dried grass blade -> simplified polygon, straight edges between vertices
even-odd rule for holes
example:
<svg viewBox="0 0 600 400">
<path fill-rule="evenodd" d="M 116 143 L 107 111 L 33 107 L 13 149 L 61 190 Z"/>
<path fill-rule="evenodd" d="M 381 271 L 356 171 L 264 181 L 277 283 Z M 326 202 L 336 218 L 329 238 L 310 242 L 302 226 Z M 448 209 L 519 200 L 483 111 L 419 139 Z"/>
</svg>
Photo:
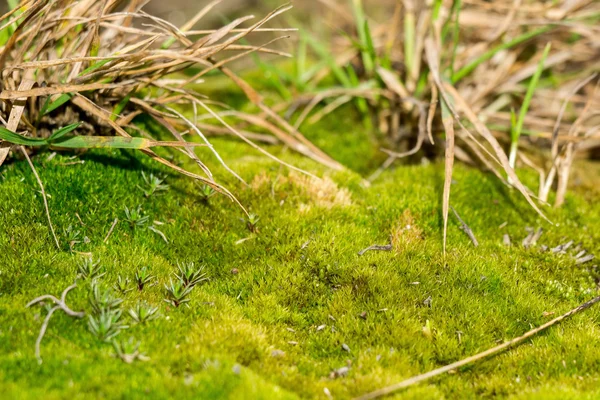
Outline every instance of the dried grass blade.
<svg viewBox="0 0 600 400">
<path fill-rule="evenodd" d="M 492 148 L 501 165 L 511 180 L 513 185 L 517 188 L 536 212 L 546 221 L 550 222 L 545 215 L 535 203 L 527 190 L 510 166 L 508 158 L 497 140 L 485 125 L 481 121 L 454 87 L 448 83 L 443 83 L 439 74 L 439 64 L 436 57 L 437 51 L 433 41 L 430 37 L 426 42 L 426 52 L 429 66 L 434 80 L 440 92 L 441 96 L 455 120 L 468 132 L 468 130 L 462 123 L 459 116 L 454 107 L 456 105 L 464 114 L 469 121 Z"/>
<path fill-rule="evenodd" d="M 447 92 L 454 100 L 457 107 L 462 110 L 464 114 L 479 133 L 491 146 L 501 165 L 511 180 L 511 182 L 521 193 L 534 210 L 544 219 L 551 224 L 551 222 L 545 215 L 533 200 L 527 189 L 520 180 L 514 171 L 510 166 L 508 158 L 497 140 L 483 123 L 479 119 L 453 86 L 445 83 L 444 88 Z"/>
<path fill-rule="evenodd" d="M 455 140 L 454 121 L 450 112 L 449 107 L 443 99 L 441 103 L 442 113 L 442 121 L 445 129 L 446 135 L 445 164 L 445 173 L 443 193 L 443 202 L 442 206 L 443 220 L 443 253 L 446 254 L 447 234 L 448 218 L 450 203 L 450 196 L 452 180 L 452 175 L 454 163 L 454 152 Z"/>
<path fill-rule="evenodd" d="M 26 103 L 26 98 L 21 98 L 14 102 L 9 118 L 6 128 L 10 131 L 15 132 L 17 131 L 19 123 L 23 114 Z M 30 89 L 34 85 L 35 81 L 33 79 L 32 73 L 29 72 L 21 82 L 19 86 L 19 90 L 25 91 Z M 5 146 L 2 142 L 0 149 L 0 166 L 3 164 L 10 150 L 10 146 Z"/>
<path fill-rule="evenodd" d="M 66 84 L 58 86 L 39 87 L 37 88 L 26 90 L 17 90 L 13 91 L 9 90 L 5 90 L 0 93 L 0 99 L 8 100 L 26 97 L 35 97 L 59 94 L 69 93 L 90 91 L 121 88 L 137 84 L 135 81 L 130 80 L 112 84 L 95 83 L 76 85 Z"/>
</svg>

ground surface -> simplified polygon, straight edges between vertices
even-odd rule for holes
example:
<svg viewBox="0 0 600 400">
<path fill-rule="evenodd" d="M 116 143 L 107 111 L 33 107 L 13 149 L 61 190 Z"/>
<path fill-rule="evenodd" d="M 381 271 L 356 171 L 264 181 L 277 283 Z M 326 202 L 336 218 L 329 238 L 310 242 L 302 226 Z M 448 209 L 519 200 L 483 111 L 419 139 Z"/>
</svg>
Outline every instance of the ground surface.
<svg viewBox="0 0 600 400">
<path fill-rule="evenodd" d="M 592 253 L 600 254 L 600 213 L 598 188 L 579 178 L 562 211 L 547 210 L 556 226 L 545 225 L 518 196 L 499 184 L 492 175 L 461 166 L 457 167 L 451 202 L 474 231 L 482 246 L 474 248 L 453 217 L 450 222 L 448 258 L 442 258 L 440 205 L 443 165 L 407 166 L 386 172 L 369 190 L 361 186 L 360 175 L 350 172 L 333 174 L 306 160 L 279 148 L 270 149 L 282 158 L 325 177 L 321 182 L 292 172 L 224 138 L 214 143 L 250 186 L 224 178 L 246 207 L 261 217 L 255 234 L 248 231 L 240 209 L 220 195 L 203 202 L 193 181 L 169 174 L 170 191 L 147 199 L 136 186 L 143 186 L 142 171 L 160 173 L 147 159 L 127 153 L 90 152 L 80 157 L 84 165 L 60 155 L 48 161 L 45 153 L 34 158 L 50 196 L 50 208 L 64 251 L 57 251 L 49 234 L 36 182 L 23 161 L 2 168 L 0 186 L 0 398 L 198 398 L 324 398 L 325 387 L 336 398 L 348 398 L 441 366 L 513 338 L 594 296 L 595 281 L 588 264 L 576 265 L 572 256 L 521 248 L 526 226 L 545 228 L 539 243 L 552 247 L 573 240 Z M 598 343 L 599 306 L 579 315 L 507 353 L 398 394 L 398 398 L 599 398 L 600 350 Z M 106 268 L 100 284 L 111 288 L 119 276 L 130 279 L 145 265 L 156 277 L 156 285 L 122 294 L 125 319 L 132 325 L 117 337 L 138 339 L 149 360 L 127 364 L 114 357 L 113 347 L 98 340 L 88 331 L 87 322 L 55 313 L 42 344 L 43 364 L 37 365 L 33 347 L 46 311 L 43 307 L 24 308 L 30 299 L 48 293 L 57 295 L 75 280 L 83 253 L 91 253 Z M 193 290 L 188 304 L 175 309 L 164 302 L 165 288 L 179 261 L 205 265 L 211 280 Z M 362 172 L 372 167 L 363 155 L 369 145 L 351 120 L 331 134 L 344 145 L 339 160 Z M 139 206 L 160 226 L 170 243 L 148 229 L 133 230 L 124 222 L 119 222 L 107 243 L 102 243 L 115 217 L 124 220 L 124 208 Z M 142 325 L 132 323 L 126 311 L 141 300 L 160 307 L 161 318 Z M 88 310 L 89 282 L 81 282 L 67 300 L 74 310 Z M 76 244 L 70 253 L 64 231 L 70 226 L 90 242 Z M 357 252 L 373 244 L 386 244 L 392 236 L 392 252 Z M 580 175 L 593 177 L 598 165 L 588 165 Z M 511 249 L 501 245 L 505 232 L 514 239 Z M 332 372 L 341 368 L 350 367 L 345 376 L 333 376 Z M 307 131 L 319 143 L 319 131 Z"/>
</svg>

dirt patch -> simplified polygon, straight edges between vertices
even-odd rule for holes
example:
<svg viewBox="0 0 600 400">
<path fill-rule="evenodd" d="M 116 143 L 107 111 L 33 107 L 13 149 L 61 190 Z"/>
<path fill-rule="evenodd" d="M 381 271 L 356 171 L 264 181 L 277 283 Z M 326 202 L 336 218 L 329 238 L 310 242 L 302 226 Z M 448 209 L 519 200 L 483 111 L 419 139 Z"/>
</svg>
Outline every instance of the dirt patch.
<svg viewBox="0 0 600 400">
<path fill-rule="evenodd" d="M 330 177 L 316 178 L 295 173 L 291 173 L 287 176 L 279 176 L 274 183 L 267 174 L 260 174 L 255 177 L 250 186 L 255 190 L 259 190 L 264 187 L 273 185 L 280 187 L 287 184 L 291 185 L 300 190 L 300 194 L 310 198 L 310 204 L 305 203 L 299 205 L 299 209 L 302 213 L 309 210 L 313 207 L 328 209 L 335 207 L 346 207 L 352 205 L 352 200 L 350 192 L 345 188 L 340 188 Z"/>
<path fill-rule="evenodd" d="M 416 223 L 416 221 L 410 210 L 406 209 L 403 213 L 398 223 L 392 231 L 391 236 L 392 245 L 395 251 L 401 252 L 411 245 L 420 242 L 424 240 L 424 235 L 422 230 Z"/>
</svg>

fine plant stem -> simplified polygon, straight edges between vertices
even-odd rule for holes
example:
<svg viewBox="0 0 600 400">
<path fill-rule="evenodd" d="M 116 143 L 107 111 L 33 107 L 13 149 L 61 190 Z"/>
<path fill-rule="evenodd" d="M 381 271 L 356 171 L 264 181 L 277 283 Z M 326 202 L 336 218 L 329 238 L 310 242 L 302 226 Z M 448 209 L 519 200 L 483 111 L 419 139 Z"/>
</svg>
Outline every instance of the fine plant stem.
<svg viewBox="0 0 600 400">
<path fill-rule="evenodd" d="M 414 55 L 415 47 L 414 49 L 415 39 L 415 16 L 411 1 L 410 8 L 407 7 L 404 20 L 404 44 L 405 62 L 405 66 L 407 70 L 407 76 L 412 76 L 413 65 Z"/>
<path fill-rule="evenodd" d="M 30 307 L 45 300 L 50 300 L 55 304 L 48 312 L 44 320 L 37 339 L 35 347 L 35 355 L 40 365 L 42 363 L 41 352 L 41 342 L 44 336 L 51 317 L 56 310 L 60 309 L 68 315 L 77 318 L 83 318 L 86 314 L 83 312 L 76 312 L 66 305 L 66 296 L 71 290 L 77 287 L 77 284 L 73 284 L 65 289 L 62 293 L 60 300 L 52 295 L 44 295 L 36 298 L 29 302 L 25 307 Z"/>
<path fill-rule="evenodd" d="M 527 90 L 516 124 L 511 132 L 511 145 L 509 157 L 509 164 L 514 170 L 516 161 L 518 148 L 518 144 L 522 131 L 525 119 L 534 93 L 544 68 L 545 61 L 549 53 L 551 46 L 549 42 L 545 48 L 544 52 L 535 73 L 532 77 Z"/>
<path fill-rule="evenodd" d="M 536 328 L 529 331 L 521 336 L 477 354 L 459 361 L 420 375 L 415 376 L 398 383 L 355 398 L 355 400 L 366 400 L 373 399 L 388 395 L 397 391 L 419 383 L 480 360 L 490 356 L 495 355 L 507 349 L 517 345 L 529 338 L 562 321 L 600 302 L 600 295 L 562 315 Z"/>
<path fill-rule="evenodd" d="M 446 135 L 445 166 L 445 171 L 443 195 L 442 209 L 443 219 L 443 253 L 445 258 L 446 253 L 448 220 L 450 196 L 452 179 L 452 175 L 454 163 L 455 140 L 454 121 L 448 105 L 445 99 L 442 99 L 441 103 L 442 113 L 442 120 Z"/>
<path fill-rule="evenodd" d="M 43 361 L 41 357 L 41 342 L 44 336 L 48 326 L 50 320 L 54 312 L 60 308 L 59 306 L 53 306 L 48 312 L 44 320 L 35 344 L 35 356 L 38 362 L 38 364 L 42 364 Z"/>
<path fill-rule="evenodd" d="M 455 69 L 454 70 L 455 64 L 456 54 L 458 46 L 460 31 L 459 19 L 462 6 L 462 0 L 455 0 L 454 7 L 455 21 L 453 29 L 453 49 L 451 57 L 450 68 L 450 75 L 453 79 L 454 75 Z"/>
<path fill-rule="evenodd" d="M 472 242 L 475 247 L 478 247 L 479 245 L 478 241 L 475 236 L 471 228 L 467 225 L 454 208 L 454 207 L 450 206 L 449 208 L 451 209 L 456 217 L 459 221 L 461 225 L 461 228 L 467 235 Z"/>
<path fill-rule="evenodd" d="M 369 36 L 370 32 L 367 31 L 367 21 L 365 16 L 363 7 L 362 0 L 353 0 L 354 11 L 358 33 L 362 48 L 361 53 L 364 66 L 366 71 L 370 76 L 373 72 L 374 68 L 374 61 L 369 51 L 367 44 L 370 40 Z"/>
<path fill-rule="evenodd" d="M 547 32 L 554 28 L 554 26 L 545 26 L 521 35 L 508 42 L 502 44 L 486 52 L 455 73 L 452 79 L 452 83 L 455 84 L 467 76 L 482 63 L 490 59 L 500 51 L 509 49 L 526 41 L 534 37 L 538 36 Z"/>
<path fill-rule="evenodd" d="M 103 241 L 103 243 L 106 243 L 111 235 L 119 220 L 120 219 L 116 218 L 115 219 L 108 232 L 106 236 Z"/>
<path fill-rule="evenodd" d="M 60 244 L 56 235 L 51 219 L 46 193 L 42 182 L 27 152 L 23 146 L 18 146 L 24 155 L 39 185 L 43 200 L 46 214 L 48 221 L 50 230 L 57 248 L 59 250 L 61 249 Z"/>
</svg>

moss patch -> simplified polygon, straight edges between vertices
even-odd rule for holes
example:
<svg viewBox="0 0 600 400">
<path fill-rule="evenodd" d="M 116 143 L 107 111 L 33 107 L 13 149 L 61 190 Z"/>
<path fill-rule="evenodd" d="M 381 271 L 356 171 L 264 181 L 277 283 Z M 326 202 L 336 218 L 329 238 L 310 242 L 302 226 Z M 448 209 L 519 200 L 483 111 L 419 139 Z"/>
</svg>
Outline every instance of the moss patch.
<svg viewBox="0 0 600 400">
<path fill-rule="evenodd" d="M 337 398 L 349 398 L 459 359 L 519 335 L 592 297 L 595 277 L 590 264 L 577 265 L 570 254 L 559 255 L 519 246 L 527 225 L 546 229 L 539 243 L 552 247 L 570 240 L 599 255 L 600 213 L 598 192 L 579 195 L 576 188 L 561 211 L 548 210 L 556 226 L 545 225 L 516 194 L 497 184 L 493 177 L 461 166 L 456 169 L 451 202 L 475 233 L 481 244 L 476 250 L 452 217 L 449 230 L 449 253 L 445 261 L 441 255 L 440 202 L 443 165 L 404 167 L 388 171 L 370 188 L 361 187 L 361 177 L 351 172 L 331 174 L 309 161 L 279 148 L 270 149 L 282 158 L 326 177 L 320 182 L 290 172 L 231 141 L 217 140 L 215 145 L 250 186 L 225 178 L 245 206 L 260 216 L 257 233 L 248 232 L 240 209 L 221 196 L 203 202 L 193 181 L 169 175 L 166 182 L 172 187 L 167 193 L 146 198 L 137 187 L 145 185 L 140 171 L 160 173 L 148 160 L 129 153 L 91 152 L 81 157 L 85 164 L 67 165 L 66 155 L 48 161 L 43 154 L 34 159 L 47 189 L 54 222 L 65 250 L 53 248 L 36 183 L 25 162 L 3 167 L 0 182 L 0 398 L 266 398 L 324 397 L 325 387 Z M 400 398 L 596 398 L 599 394 L 600 351 L 597 342 L 600 308 L 593 308 L 507 353 L 401 393 Z M 33 347 L 45 312 L 43 308 L 25 309 L 28 300 L 45 293 L 58 294 L 75 279 L 78 261 L 91 252 L 107 271 L 102 280 L 107 287 L 147 266 L 156 277 L 156 285 L 123 294 L 125 312 L 141 300 L 160 307 L 161 317 L 144 325 L 132 325 L 119 338 L 135 337 L 150 360 L 127 365 L 114 357 L 112 347 L 95 339 L 88 331 L 85 320 L 75 320 L 57 312 L 42 343 L 43 365 L 36 364 Z M 211 281 L 193 290 L 189 306 L 174 308 L 164 302 L 166 284 L 180 261 L 205 264 Z M 168 244 L 148 228 L 133 230 L 123 221 L 125 209 L 140 206 L 170 240 Z M 84 283 L 69 296 L 73 310 L 89 309 Z M 391 235 L 394 248 L 391 252 L 356 253 L 373 244 L 387 244 Z M 65 230 L 79 231 L 79 241 L 69 253 Z M 107 243 L 103 241 L 115 217 L 120 220 Z M 501 245 L 505 232 L 514 239 L 511 249 Z M 346 376 L 331 374 L 342 367 L 350 367 Z"/>
</svg>

